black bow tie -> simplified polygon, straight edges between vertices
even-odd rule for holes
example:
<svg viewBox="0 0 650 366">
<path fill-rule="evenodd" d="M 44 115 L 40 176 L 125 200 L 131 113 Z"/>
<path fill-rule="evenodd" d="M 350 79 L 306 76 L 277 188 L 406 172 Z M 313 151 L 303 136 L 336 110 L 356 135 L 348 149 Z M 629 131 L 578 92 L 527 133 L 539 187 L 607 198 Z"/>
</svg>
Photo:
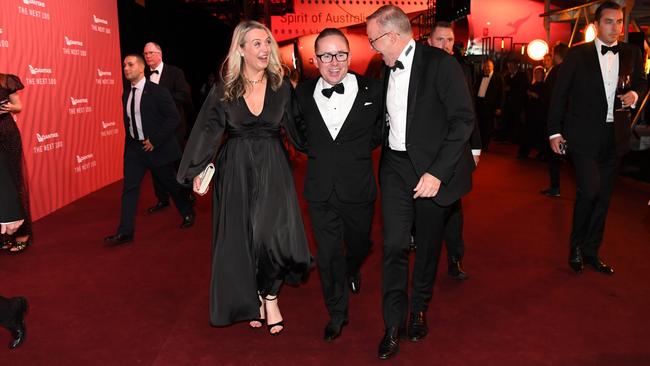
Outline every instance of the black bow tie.
<svg viewBox="0 0 650 366">
<path fill-rule="evenodd" d="M 344 85 L 341 83 L 339 83 L 330 88 L 324 88 L 322 89 L 322 93 L 326 98 L 330 98 L 334 92 L 341 94 L 345 93 L 344 92 Z"/>
<path fill-rule="evenodd" d="M 610 51 L 614 54 L 616 54 L 620 51 L 620 47 L 618 44 L 610 47 L 603 45 L 601 47 L 601 54 L 604 55 L 609 51 Z"/>
<path fill-rule="evenodd" d="M 393 66 L 388 68 L 392 71 L 396 71 L 398 69 L 404 69 L 404 66 L 402 62 L 398 60 L 396 60 Z"/>
<path fill-rule="evenodd" d="M 158 70 L 151 70 L 151 74 L 160 74 Z"/>
</svg>

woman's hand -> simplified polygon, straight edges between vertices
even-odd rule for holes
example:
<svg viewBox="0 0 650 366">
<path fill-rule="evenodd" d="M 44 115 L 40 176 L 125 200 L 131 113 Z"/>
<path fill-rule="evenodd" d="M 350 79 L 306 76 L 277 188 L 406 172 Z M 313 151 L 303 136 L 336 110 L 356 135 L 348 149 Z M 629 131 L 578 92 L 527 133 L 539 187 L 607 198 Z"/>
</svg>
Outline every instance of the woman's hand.
<svg viewBox="0 0 650 366">
<path fill-rule="evenodd" d="M 204 193 L 200 193 L 200 188 L 202 181 L 203 180 L 199 177 L 201 176 L 196 176 L 193 181 L 193 191 L 201 196 L 206 195 L 209 190 L 209 186 Z"/>
</svg>

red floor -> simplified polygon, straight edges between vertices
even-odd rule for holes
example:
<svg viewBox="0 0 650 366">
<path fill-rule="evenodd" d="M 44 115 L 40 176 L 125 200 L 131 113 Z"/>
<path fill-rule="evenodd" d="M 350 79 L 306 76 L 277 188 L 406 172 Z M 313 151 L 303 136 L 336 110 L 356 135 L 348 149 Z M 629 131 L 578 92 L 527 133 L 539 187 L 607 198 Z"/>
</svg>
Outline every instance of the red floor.
<svg viewBox="0 0 650 366">
<path fill-rule="evenodd" d="M 179 231 L 180 218 L 172 209 L 156 215 L 145 214 L 146 207 L 154 202 L 150 181 L 146 181 L 141 201 L 135 244 L 116 248 L 104 248 L 101 238 L 114 232 L 119 216 L 120 182 L 102 189 L 36 222 L 36 244 L 21 256 L 0 255 L 0 293 L 6 296 L 27 295 L 31 306 L 27 318 L 28 338 L 24 346 L 14 352 L 0 346 L 0 365 L 342 365 L 379 364 L 375 353 L 383 331 L 380 302 L 382 237 L 379 217 L 373 230 L 374 250 L 363 268 L 362 293 L 351 298 L 350 324 L 332 345 L 322 342 L 322 331 L 327 320 L 316 271 L 307 284 L 299 288 L 284 287 L 279 301 L 287 326 L 282 336 L 274 337 L 240 324 L 225 328 L 213 328 L 208 325 L 208 285 L 210 257 L 210 199 L 199 199 L 197 225 L 188 231 Z M 620 178 L 609 214 L 602 256 L 617 268 L 612 278 L 588 270 L 580 277 L 569 272 L 566 262 L 574 188 L 569 166 L 563 167 L 562 198 L 552 200 L 536 193 L 547 184 L 545 164 L 533 160 L 515 161 L 513 147 L 496 145 L 493 152 L 485 155 L 475 176 L 475 190 L 464 200 L 467 245 L 465 263 L 470 279 L 464 282 L 452 281 L 441 271 L 429 313 L 430 334 L 421 344 L 402 342 L 399 357 L 383 364 L 458 365 L 610 365 L 623 366 L 650 365 L 650 293 L 648 265 L 650 258 L 650 184 Z M 0 332 L 2 345 L 10 339 L 8 333 Z"/>
</svg>

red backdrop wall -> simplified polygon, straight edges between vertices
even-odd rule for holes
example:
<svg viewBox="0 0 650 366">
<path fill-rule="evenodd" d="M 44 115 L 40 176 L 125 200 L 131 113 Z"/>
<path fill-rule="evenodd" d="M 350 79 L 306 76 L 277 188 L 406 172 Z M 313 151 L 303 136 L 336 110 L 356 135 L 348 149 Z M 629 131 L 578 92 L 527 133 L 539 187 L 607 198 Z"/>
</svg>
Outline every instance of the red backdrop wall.
<svg viewBox="0 0 650 366">
<path fill-rule="evenodd" d="M 116 2 L 103 0 L 1 0 L 0 5 L 0 72 L 18 75 L 26 88 L 18 94 L 23 102 L 23 111 L 15 117 L 21 130 L 33 220 L 37 219 L 72 201 L 122 177 L 122 159 L 124 136 L 121 107 L 122 79 Z"/>
</svg>

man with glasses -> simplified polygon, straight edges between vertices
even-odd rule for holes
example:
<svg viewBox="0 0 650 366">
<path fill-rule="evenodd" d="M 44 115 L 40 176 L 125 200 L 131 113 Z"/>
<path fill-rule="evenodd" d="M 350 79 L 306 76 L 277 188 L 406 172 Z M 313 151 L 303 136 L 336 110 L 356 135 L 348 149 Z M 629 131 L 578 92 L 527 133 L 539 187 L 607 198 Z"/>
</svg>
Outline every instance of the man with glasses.
<svg viewBox="0 0 650 366">
<path fill-rule="evenodd" d="M 309 155 L 304 193 L 308 202 L 314 236 L 318 246 L 317 256 L 324 299 L 330 318 L 324 332 L 324 340 L 330 342 L 339 336 L 343 326 L 348 323 L 348 285 L 352 293 L 358 293 L 360 284 L 360 266 L 368 254 L 371 246 L 369 237 L 376 194 L 376 186 L 371 157 L 372 151 L 381 141 L 380 101 L 381 89 L 379 82 L 348 72 L 350 61 L 348 40 L 340 30 L 329 28 L 322 31 L 315 40 L 316 63 L 322 77 L 298 84 L 296 94 L 301 113 L 298 124 L 304 133 L 304 141 L 299 148 Z"/>
<path fill-rule="evenodd" d="M 378 354 L 379 359 L 387 359 L 396 355 L 399 349 L 400 333 L 410 311 L 407 334 L 409 340 L 415 342 L 422 340 L 428 333 L 426 313 L 432 294 L 442 244 L 444 225 L 454 204 L 471 189 L 471 174 L 475 166 L 468 142 L 474 126 L 474 114 L 470 94 L 460 66 L 456 60 L 445 51 L 416 43 L 413 39 L 410 21 L 401 9 L 391 4 L 381 7 L 367 18 L 367 33 L 371 46 L 382 55 L 386 66 L 384 75 L 386 115 L 388 123 L 387 144 L 384 148 L 380 168 L 381 195 L 384 230 L 383 285 L 383 306 L 385 333 L 379 345 Z M 408 299 L 408 246 L 412 223 L 416 224 L 415 239 L 418 244 L 412 276 L 411 300 Z"/>
</svg>

